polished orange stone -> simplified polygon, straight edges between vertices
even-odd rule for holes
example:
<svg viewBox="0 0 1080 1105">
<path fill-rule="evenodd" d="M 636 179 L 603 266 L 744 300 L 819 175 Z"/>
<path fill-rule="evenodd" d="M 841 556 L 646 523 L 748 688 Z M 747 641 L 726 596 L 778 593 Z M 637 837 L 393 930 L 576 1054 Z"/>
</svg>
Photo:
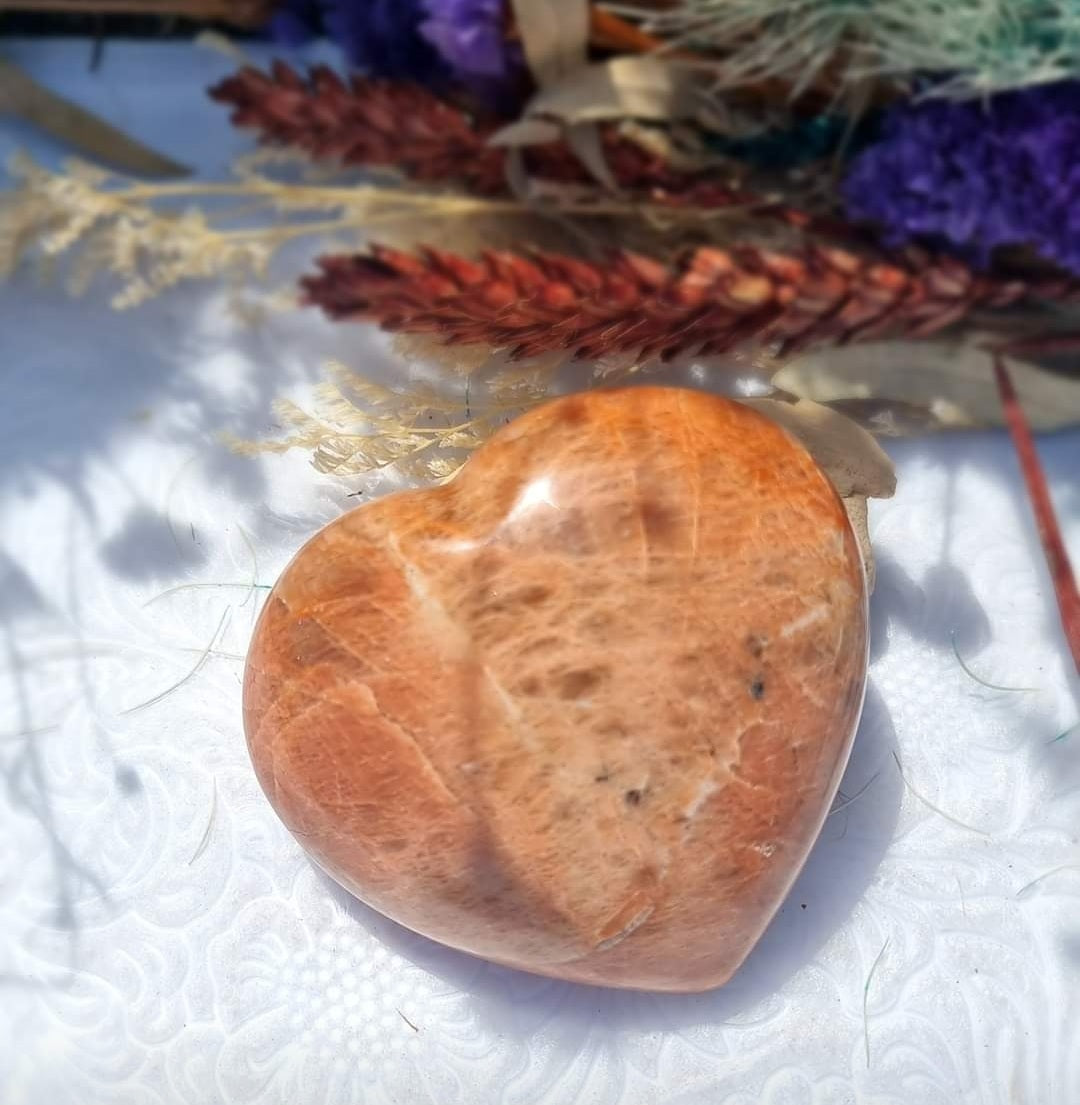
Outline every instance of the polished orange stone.
<svg viewBox="0 0 1080 1105">
<path fill-rule="evenodd" d="M 267 601 L 250 650 L 245 685 L 245 726 L 257 775 L 275 809 L 315 860 L 355 895 L 401 923 L 448 945 L 536 973 L 621 987 L 692 992 L 722 984 L 741 963 L 780 904 L 822 825 L 844 767 L 862 701 L 867 649 L 866 587 L 857 544 L 834 488 L 802 446 L 766 418 L 734 402 L 679 389 L 637 388 L 572 395 L 534 410 L 504 428 L 444 487 L 396 494 L 353 510 L 315 535 L 287 568 Z"/>
</svg>

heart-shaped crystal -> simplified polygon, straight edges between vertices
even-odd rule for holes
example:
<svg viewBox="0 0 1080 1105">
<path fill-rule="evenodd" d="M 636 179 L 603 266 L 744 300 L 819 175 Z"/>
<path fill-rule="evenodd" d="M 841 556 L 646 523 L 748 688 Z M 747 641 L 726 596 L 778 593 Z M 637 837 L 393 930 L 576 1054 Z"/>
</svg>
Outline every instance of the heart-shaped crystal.
<svg viewBox="0 0 1080 1105">
<path fill-rule="evenodd" d="M 859 550 L 838 494 L 806 450 L 773 422 L 737 403 L 690 390 L 638 388 L 569 396 L 536 409 L 503 428 L 445 487 L 396 494 L 353 510 L 315 535 L 287 568 L 267 601 L 250 650 L 245 687 L 245 723 L 252 759 L 269 801 L 315 860 L 359 898 L 412 929 L 452 946 L 529 971 L 612 986 L 681 991 L 702 990 L 724 982 L 749 952 L 784 897 L 820 829 L 845 763 L 862 701 L 867 649 L 866 589 Z"/>
</svg>

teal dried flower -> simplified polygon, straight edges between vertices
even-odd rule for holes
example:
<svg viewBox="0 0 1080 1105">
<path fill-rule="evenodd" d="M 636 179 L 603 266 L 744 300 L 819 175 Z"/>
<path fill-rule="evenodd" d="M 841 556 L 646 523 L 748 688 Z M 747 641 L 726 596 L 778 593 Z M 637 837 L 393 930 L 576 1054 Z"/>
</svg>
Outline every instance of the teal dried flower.
<svg viewBox="0 0 1080 1105">
<path fill-rule="evenodd" d="M 1080 73 L 1080 0 L 871 0 L 682 0 L 650 17 L 650 27 L 659 34 L 680 38 L 685 44 L 720 48 L 726 60 L 718 75 L 731 86 L 774 77 L 808 83 L 831 63 L 842 61 L 841 79 L 854 85 L 867 76 L 889 76 L 916 81 L 932 74 L 938 92 L 967 96 L 1061 79 Z"/>
</svg>

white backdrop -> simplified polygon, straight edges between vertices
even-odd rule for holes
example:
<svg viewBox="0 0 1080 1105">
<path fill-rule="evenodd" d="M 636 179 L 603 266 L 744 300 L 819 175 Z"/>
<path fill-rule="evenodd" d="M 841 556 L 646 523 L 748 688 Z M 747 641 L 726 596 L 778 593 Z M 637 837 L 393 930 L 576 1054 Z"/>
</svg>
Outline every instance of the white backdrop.
<svg viewBox="0 0 1080 1105">
<path fill-rule="evenodd" d="M 273 397 L 306 394 L 330 355 L 373 373 L 400 373 L 379 334 L 294 311 L 248 330 L 232 322 L 217 288 L 191 286 L 124 315 L 111 311 L 101 290 L 75 302 L 24 273 L 0 292 L 0 1100 L 6 1105 L 152 1105 L 537 1102 L 645 1105 L 839 1105 L 852 1102 L 904 1105 L 1064 1105 L 1080 1099 L 1080 737 L 1053 738 L 1078 720 L 1077 691 L 1014 457 L 1003 433 L 891 444 L 900 475 L 897 498 L 871 508 L 879 565 L 869 698 L 843 792 L 862 795 L 831 817 L 785 908 L 730 986 L 693 998 L 615 993 L 532 978 L 438 948 L 364 909 L 318 874 L 269 810 L 248 764 L 240 724 L 241 659 L 262 594 L 242 585 L 270 582 L 306 536 L 349 505 L 351 486 L 317 475 L 302 452 L 259 460 L 231 456 L 218 434 L 270 435 Z M 0 48 L 44 81 L 210 176 L 250 145 L 200 91 L 231 68 L 227 59 L 193 47 L 109 45 L 101 72 L 89 73 L 89 45 L 11 43 Z M 1040 443 L 1074 559 L 1080 559 L 1080 431 Z M 17 124 L 0 123 L 0 153 L 24 146 L 54 164 L 60 151 Z M 1037 690 L 998 694 L 970 680 L 954 656 L 951 639 L 983 678 Z M 189 674 L 224 617 L 219 650 L 178 688 L 138 709 Z M 187 582 L 242 584 L 163 592 Z"/>
</svg>

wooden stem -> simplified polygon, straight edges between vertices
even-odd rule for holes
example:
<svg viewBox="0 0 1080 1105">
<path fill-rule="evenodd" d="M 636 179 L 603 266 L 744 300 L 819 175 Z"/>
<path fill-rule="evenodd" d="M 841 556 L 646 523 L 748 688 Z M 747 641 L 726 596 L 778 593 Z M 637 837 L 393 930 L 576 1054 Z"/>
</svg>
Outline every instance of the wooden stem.
<svg viewBox="0 0 1080 1105">
<path fill-rule="evenodd" d="M 263 0 L 1 0 L 0 11 L 26 11 L 48 13 L 75 13 L 89 15 L 150 15 L 179 17 L 200 20 L 225 22 L 236 26 L 251 27 L 265 22 L 271 9 L 271 5 Z"/>
<path fill-rule="evenodd" d="M 1020 404 L 1001 353 L 995 353 L 993 359 L 995 374 L 1007 424 L 1022 470 L 1055 591 L 1064 633 L 1077 670 L 1080 675 L 1080 595 L 1057 520 L 1044 471 L 1038 456 L 1028 422 Z"/>
</svg>

